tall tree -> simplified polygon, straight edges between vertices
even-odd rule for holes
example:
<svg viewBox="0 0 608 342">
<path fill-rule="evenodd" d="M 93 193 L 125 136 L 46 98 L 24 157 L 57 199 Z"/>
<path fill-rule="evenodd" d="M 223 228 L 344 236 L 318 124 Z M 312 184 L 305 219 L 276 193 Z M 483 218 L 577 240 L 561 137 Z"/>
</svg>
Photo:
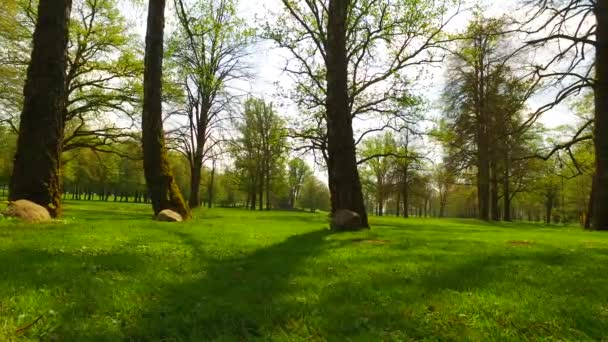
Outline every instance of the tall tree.
<svg viewBox="0 0 608 342">
<path fill-rule="evenodd" d="M 46 207 L 54 218 L 61 215 L 61 181 L 60 177 L 61 159 L 61 150 L 63 139 L 63 111 L 66 99 L 65 86 L 66 59 L 69 30 L 69 19 L 71 8 L 71 0 L 40 1 L 38 8 L 38 18 L 33 39 L 33 47 L 24 90 L 24 105 L 20 120 L 19 135 L 9 193 L 10 200 L 27 199 Z"/>
<path fill-rule="evenodd" d="M 524 1 L 531 6 L 530 16 L 524 26 L 524 30 L 531 35 L 528 44 L 534 47 L 547 47 L 551 53 L 544 63 L 536 63 L 534 70 L 535 76 L 549 84 L 558 85 L 555 97 L 536 111 L 537 116 L 548 111 L 560 103 L 578 94 L 583 90 L 590 89 L 594 95 L 594 117 L 567 142 L 558 144 L 547 158 L 558 150 L 568 149 L 581 141 L 593 139 L 595 150 L 595 171 L 591 203 L 592 211 L 591 228 L 599 230 L 608 230 L 608 5 L 607 1 L 584 0 L 549 1 L 545 0 L 528 0 Z M 594 128 L 590 135 L 584 128 L 592 123 Z"/>
<path fill-rule="evenodd" d="M 265 206 L 268 211 L 271 207 L 271 194 L 274 182 L 278 180 L 277 176 L 284 167 L 284 161 L 286 149 L 286 144 L 283 121 L 277 114 L 272 104 L 268 104 L 262 99 L 250 98 L 244 104 L 244 119 L 236 124 L 240 137 L 232 142 L 231 153 L 235 161 L 235 168 L 241 172 L 241 188 L 248 192 L 248 207 L 255 210 L 257 206 L 261 211 Z"/>
<path fill-rule="evenodd" d="M 162 120 L 162 91 L 164 20 L 165 0 L 149 0 L 146 42 L 144 80 L 144 98 L 142 118 L 143 147 L 144 167 L 146 182 L 151 199 L 154 212 L 156 214 L 165 209 L 170 209 L 176 211 L 185 219 L 190 218 L 190 211 L 185 202 L 173 175 L 168 159 Z"/>
<path fill-rule="evenodd" d="M 359 214 L 361 218 L 361 228 L 369 228 L 366 209 L 364 204 L 361 184 L 357 166 L 356 153 L 349 99 L 348 88 L 347 32 L 347 18 L 350 4 L 350 0 L 330 0 L 328 12 L 326 52 L 326 69 L 327 95 L 326 99 L 327 125 L 328 171 L 330 192 L 332 200 L 332 212 L 343 209 L 349 209 Z"/>
<path fill-rule="evenodd" d="M 309 148 L 321 151 L 327 165 L 333 209 L 349 209 L 358 211 L 363 218 L 363 226 L 368 227 L 360 194 L 360 181 L 355 180 L 357 162 L 345 160 L 354 154 L 357 144 L 367 134 L 390 128 L 398 130 L 410 119 L 400 107 L 396 111 L 395 100 L 407 96 L 408 76 L 404 70 L 415 68 L 420 65 L 440 61 L 440 57 L 432 52 L 441 45 L 442 30 L 450 20 L 446 2 L 415 1 L 403 0 L 391 2 L 375 1 L 333 1 L 328 0 L 298 1 L 283 0 L 286 15 L 279 18 L 274 29 L 270 29 L 270 37 L 282 47 L 290 51 L 294 58 L 286 68 L 296 81 L 294 100 L 305 114 L 310 113 L 313 117 L 305 121 L 297 137 L 310 141 Z M 373 117 L 380 124 L 376 127 L 357 133 L 359 137 L 353 143 L 353 120 Z M 342 152 L 337 158 L 335 152 Z"/>
<path fill-rule="evenodd" d="M 501 33 L 504 23 L 504 19 L 486 19 L 479 12 L 464 33 L 458 49 L 454 53 L 448 73 L 451 80 L 444 93 L 447 105 L 446 115 L 449 129 L 453 132 L 443 138 L 449 148 L 451 163 L 460 163 L 463 168 L 474 166 L 477 174 L 478 216 L 484 220 L 498 220 L 502 218 L 499 201 L 501 184 L 504 192 L 509 192 L 508 182 L 513 149 L 526 137 L 524 133 L 529 126 L 522 125 L 521 112 L 525 107 L 526 100 L 533 94 L 534 84 L 522 81 L 522 77 L 514 74 L 509 65 L 514 54 L 504 45 L 504 37 Z"/>
<path fill-rule="evenodd" d="M 132 129 L 141 98 L 141 76 L 143 72 L 143 62 L 140 49 L 135 36 L 130 31 L 125 19 L 121 15 L 116 0 L 75 0 L 72 4 L 65 84 L 66 92 L 66 102 L 63 121 L 65 126 L 62 151 L 66 152 L 78 148 L 87 148 L 104 152 L 115 152 L 111 145 L 133 137 Z M 7 86 L 0 99 L 4 106 L 0 111 L 0 119 L 8 123 L 17 132 L 19 116 L 15 108 L 21 106 L 23 96 L 14 90 L 14 86 L 22 83 L 26 73 L 20 67 L 29 60 L 24 52 L 29 52 L 29 46 L 21 43 L 31 36 L 36 22 L 35 11 L 31 9 L 32 0 L 16 0 L 16 18 L 10 31 L 0 34 L 0 44 L 9 51 L 0 68 L 7 71 L 6 80 L 13 84 L 12 88 Z"/>
<path fill-rule="evenodd" d="M 228 90 L 230 82 L 247 79 L 249 77 L 248 66 L 244 59 L 248 54 L 247 49 L 253 38 L 253 31 L 247 28 L 243 20 L 236 15 L 236 3 L 232 0 L 199 0 L 188 6 L 187 1 L 175 0 L 179 26 L 170 43 L 171 62 L 175 65 L 177 76 L 186 94 L 186 107 L 184 113 L 187 119 L 185 125 L 174 132 L 179 142 L 179 149 L 189 161 L 191 174 L 189 203 L 191 209 L 200 205 L 199 191 L 202 166 L 209 153 L 219 141 L 218 132 L 226 118 L 222 116 L 230 110 L 230 106 L 235 98 Z"/>
<path fill-rule="evenodd" d="M 295 208 L 296 203 L 300 197 L 304 183 L 308 178 L 312 176 L 312 172 L 310 168 L 305 161 L 299 158 L 294 158 L 288 162 L 288 173 L 289 199 L 289 205 L 291 209 Z"/>
</svg>

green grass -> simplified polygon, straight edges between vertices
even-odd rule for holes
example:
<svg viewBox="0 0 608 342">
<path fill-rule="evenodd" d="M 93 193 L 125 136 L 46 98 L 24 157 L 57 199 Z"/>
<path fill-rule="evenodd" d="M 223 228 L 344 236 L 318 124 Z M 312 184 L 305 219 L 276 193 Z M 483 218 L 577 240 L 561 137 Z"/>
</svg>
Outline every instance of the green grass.
<svg viewBox="0 0 608 342">
<path fill-rule="evenodd" d="M 372 218 L 373 229 L 369 232 L 329 234 L 324 215 L 282 212 L 253 213 L 235 209 L 216 209 L 196 213 L 194 220 L 182 225 L 153 222 L 147 205 L 86 203 L 69 203 L 63 223 L 32 226 L 6 220 L 0 222 L 0 341 L 38 340 L 51 341 L 251 341 L 290 341 L 519 340 L 599 340 L 608 338 L 608 234 L 585 232 L 575 229 L 523 224 L 492 225 L 470 220 L 429 220 L 389 218 Z"/>
</svg>

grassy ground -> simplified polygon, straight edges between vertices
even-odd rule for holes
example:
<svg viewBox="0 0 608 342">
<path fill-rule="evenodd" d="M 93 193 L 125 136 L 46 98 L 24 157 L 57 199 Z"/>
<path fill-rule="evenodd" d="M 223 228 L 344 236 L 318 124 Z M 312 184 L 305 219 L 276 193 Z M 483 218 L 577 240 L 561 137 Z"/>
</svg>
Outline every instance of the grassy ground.
<svg viewBox="0 0 608 342">
<path fill-rule="evenodd" d="M 64 223 L 30 226 L 9 221 L 0 221 L 0 340 L 114 341 L 123 340 L 148 341 L 280 341 L 529 340 L 608 340 L 608 234 L 585 232 L 573 229 L 520 224 L 493 225 L 464 220 L 431 220 L 374 218 L 371 232 L 329 234 L 323 215 L 281 212 L 261 213 L 225 209 L 197 212 L 195 220 L 184 224 L 165 224 L 151 221 L 148 206 L 131 204 L 68 203 Z"/>
</svg>

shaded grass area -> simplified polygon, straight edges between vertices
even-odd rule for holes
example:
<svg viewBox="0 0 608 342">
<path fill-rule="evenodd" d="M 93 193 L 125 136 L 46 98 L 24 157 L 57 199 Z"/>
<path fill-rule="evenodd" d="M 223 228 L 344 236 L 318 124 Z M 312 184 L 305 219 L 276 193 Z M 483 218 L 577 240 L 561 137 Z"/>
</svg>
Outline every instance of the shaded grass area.
<svg viewBox="0 0 608 342">
<path fill-rule="evenodd" d="M 115 341 L 238 341 L 261 340 L 285 341 L 522 340 L 599 340 L 608 338 L 608 234 L 529 224 L 493 224 L 464 220 L 430 220 L 390 218 L 373 218 L 370 232 L 329 234 L 325 216 L 293 212 L 250 212 L 232 209 L 217 209 L 195 212 L 195 220 L 179 225 L 154 222 L 146 205 L 68 202 L 64 223 L 30 226 L 8 220 L 0 223 L 0 340 Z"/>
</svg>

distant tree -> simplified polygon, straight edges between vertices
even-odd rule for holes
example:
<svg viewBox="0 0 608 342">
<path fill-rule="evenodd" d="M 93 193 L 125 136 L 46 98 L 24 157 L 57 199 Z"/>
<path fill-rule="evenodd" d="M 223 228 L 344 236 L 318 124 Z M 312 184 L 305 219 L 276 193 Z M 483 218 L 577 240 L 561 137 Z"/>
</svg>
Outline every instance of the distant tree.
<svg viewBox="0 0 608 342">
<path fill-rule="evenodd" d="M 231 82 L 249 78 L 248 65 L 244 59 L 248 54 L 248 48 L 253 38 L 253 31 L 245 26 L 245 22 L 236 16 L 236 3 L 232 0 L 198 0 L 190 4 L 182 0 L 174 0 L 178 19 L 178 28 L 169 42 L 170 61 L 175 70 L 175 77 L 186 93 L 185 109 L 182 113 L 187 117 L 186 124 L 173 132 L 173 136 L 177 139 L 179 149 L 189 161 L 191 174 L 189 204 L 193 208 L 200 205 L 199 191 L 201 172 L 204 163 L 220 140 L 218 131 L 227 119 L 222 114 L 226 115 L 234 104 L 235 95 L 230 94 L 228 87 Z"/>
<path fill-rule="evenodd" d="M 240 137 L 232 142 L 231 153 L 235 161 L 235 168 L 240 172 L 241 188 L 249 194 L 247 203 L 252 210 L 258 206 L 261 211 L 265 204 L 267 211 L 271 208 L 273 184 L 280 180 L 284 174 L 287 145 L 283 120 L 277 114 L 272 104 L 268 104 L 263 99 L 250 98 L 244 104 L 244 119 L 236 124 Z"/>
<path fill-rule="evenodd" d="M 328 211 L 330 208 L 330 195 L 327 186 L 321 181 L 314 177 L 310 177 L 304 184 L 302 190 L 302 194 L 299 201 L 299 206 L 308 209 L 312 212 L 314 212 L 318 209 Z"/>
<path fill-rule="evenodd" d="M 451 81 L 444 92 L 444 98 L 447 105 L 445 114 L 447 125 L 443 128 L 452 132 L 446 133 L 442 137 L 450 156 L 450 163 L 456 165 L 456 170 L 474 166 L 477 174 L 478 213 L 480 219 L 502 220 L 499 201 L 501 182 L 506 196 L 505 207 L 510 206 L 509 181 L 512 164 L 515 157 L 513 153 L 525 139 L 527 126 L 523 124 L 521 115 L 527 100 L 533 92 L 533 84 L 529 84 L 513 72 L 509 65 L 510 59 L 514 56 L 504 44 L 503 29 L 505 19 L 486 19 L 479 12 L 469 25 L 452 58 L 448 74 Z M 505 208 L 509 213 L 511 208 Z"/>
<path fill-rule="evenodd" d="M 170 209 L 176 211 L 186 219 L 190 217 L 190 211 L 183 198 L 172 172 L 167 153 L 163 128 L 162 113 L 162 77 L 164 20 L 165 0 L 149 0 L 146 42 L 146 47 L 144 81 L 144 98 L 142 120 L 144 170 L 146 182 L 151 199 L 154 213 L 156 214 L 165 209 Z"/>
<path fill-rule="evenodd" d="M 295 208 L 296 203 L 301 195 L 302 188 L 307 179 L 313 175 L 312 171 L 305 161 L 299 158 L 293 158 L 288 163 L 288 175 L 289 197 L 289 206 L 291 209 Z"/>
<path fill-rule="evenodd" d="M 61 216 L 61 181 L 60 177 L 61 161 L 61 151 L 63 140 L 63 112 L 66 102 L 65 79 L 69 29 L 69 18 L 71 7 L 71 0 L 55 0 L 53 1 L 41 1 L 38 7 L 38 18 L 33 38 L 33 47 L 25 84 L 23 109 L 20 119 L 19 134 L 9 194 L 10 200 L 27 199 L 47 208 L 53 217 Z"/>
<path fill-rule="evenodd" d="M 395 162 L 393 155 L 398 151 L 394 137 L 390 132 L 385 134 L 367 139 L 363 142 L 363 146 L 360 153 L 363 158 L 370 156 L 375 156 L 364 164 L 365 170 L 370 173 L 375 188 L 376 208 L 376 212 L 378 216 L 383 216 L 384 212 L 384 205 L 394 187 L 393 183 L 392 172 Z"/>
</svg>

